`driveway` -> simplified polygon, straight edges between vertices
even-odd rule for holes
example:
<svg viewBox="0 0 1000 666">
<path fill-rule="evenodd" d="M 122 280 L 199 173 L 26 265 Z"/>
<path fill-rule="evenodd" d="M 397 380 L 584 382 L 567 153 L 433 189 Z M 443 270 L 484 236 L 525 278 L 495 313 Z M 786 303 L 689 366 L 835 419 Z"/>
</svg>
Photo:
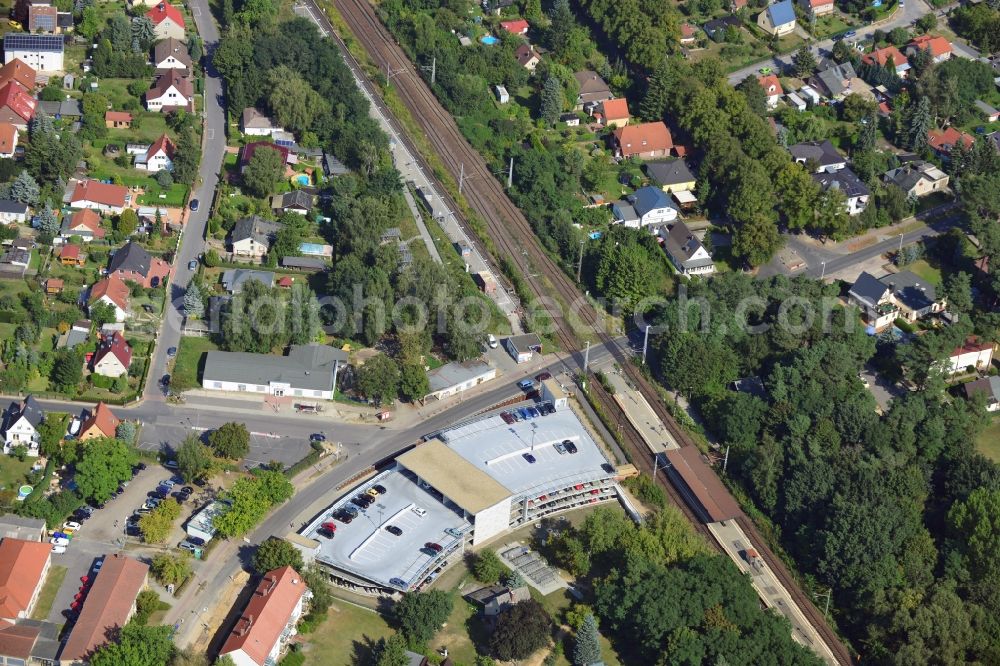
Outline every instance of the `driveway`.
<svg viewBox="0 0 1000 666">
<path fill-rule="evenodd" d="M 167 361 L 166 350 L 179 345 L 183 316 L 182 310 L 184 294 L 193 274 L 187 265 L 203 251 L 205 230 L 225 151 L 225 122 L 223 110 L 222 80 L 210 61 L 219 40 L 219 33 L 211 17 L 207 0 L 191 0 L 189 5 L 199 33 L 204 42 L 207 64 L 204 91 L 204 130 L 199 178 L 192 195 L 200 204 L 199 210 L 190 214 L 183 230 L 180 246 L 175 259 L 174 276 L 169 286 L 169 298 L 152 357 L 143 396 L 146 400 L 165 401 L 158 381 L 166 372 Z"/>
<path fill-rule="evenodd" d="M 897 27 L 906 27 L 922 16 L 932 11 L 922 0 L 910 0 L 904 4 L 903 10 L 898 10 L 892 18 L 876 25 L 870 25 L 856 28 L 856 41 L 861 41 L 876 30 L 889 31 Z M 780 73 L 791 67 L 794 53 L 790 53 L 763 60 L 743 68 L 729 75 L 728 82 L 732 85 L 737 84 L 749 75 L 757 73 L 761 67 L 770 67 Z M 818 50 L 822 52 L 831 52 L 835 40 L 829 39 L 811 43 L 814 53 Z"/>
</svg>

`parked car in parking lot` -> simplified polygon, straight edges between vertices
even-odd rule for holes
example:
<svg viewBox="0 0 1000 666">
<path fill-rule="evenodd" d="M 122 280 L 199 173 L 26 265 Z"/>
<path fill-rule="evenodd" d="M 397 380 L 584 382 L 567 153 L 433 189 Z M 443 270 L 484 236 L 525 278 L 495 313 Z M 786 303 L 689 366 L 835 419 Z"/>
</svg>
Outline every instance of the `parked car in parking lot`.
<svg viewBox="0 0 1000 666">
<path fill-rule="evenodd" d="M 578 452 L 578 450 L 575 444 L 571 440 L 567 439 L 562 442 L 563 445 L 570 454 L 574 454 Z"/>
<path fill-rule="evenodd" d="M 199 548 L 188 541 L 184 541 L 178 544 L 178 548 L 194 553 Z"/>
<path fill-rule="evenodd" d="M 530 453 L 526 453 L 522 454 L 522 456 L 527 462 L 532 464 L 536 462 L 536 458 Z"/>
<path fill-rule="evenodd" d="M 417 506 L 410 507 L 412 512 L 421 517 L 424 517 L 427 513 L 425 509 L 422 508 Z"/>
<path fill-rule="evenodd" d="M 446 534 L 459 538 L 463 535 L 459 530 L 449 527 L 444 530 Z"/>
<path fill-rule="evenodd" d="M 385 527 L 386 531 L 396 536 L 402 536 L 402 530 L 398 527 L 394 525 L 389 525 Z"/>
<path fill-rule="evenodd" d="M 63 527 L 65 530 L 69 530 L 73 531 L 81 529 L 81 523 L 72 521 L 68 521 L 64 523 Z"/>
<path fill-rule="evenodd" d="M 427 542 L 429 543 L 425 543 L 424 547 L 436 553 L 442 552 L 442 546 L 436 543 L 432 542 Z"/>
<path fill-rule="evenodd" d="M 53 537 L 50 539 L 50 543 L 55 546 L 68 546 L 70 542 L 68 538 L 64 537 Z"/>
<path fill-rule="evenodd" d="M 562 454 L 566 454 L 566 450 L 565 446 L 561 443 L 555 443 L 554 446 L 558 453 L 562 455 Z"/>
</svg>

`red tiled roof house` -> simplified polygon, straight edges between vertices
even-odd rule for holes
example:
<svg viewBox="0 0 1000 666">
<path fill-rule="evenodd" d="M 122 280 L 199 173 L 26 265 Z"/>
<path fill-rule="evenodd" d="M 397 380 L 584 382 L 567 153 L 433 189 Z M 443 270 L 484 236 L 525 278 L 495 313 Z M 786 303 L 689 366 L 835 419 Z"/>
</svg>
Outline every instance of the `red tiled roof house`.
<svg viewBox="0 0 1000 666">
<path fill-rule="evenodd" d="M 617 156 L 625 158 L 649 159 L 669 156 L 673 145 L 672 137 L 669 130 L 662 121 L 630 125 L 616 129 L 613 134 L 613 147 Z"/>
<path fill-rule="evenodd" d="M 156 41 L 171 38 L 182 41 L 186 41 L 184 18 L 180 10 L 164 0 L 151 8 L 146 15 L 154 23 Z"/>
<path fill-rule="evenodd" d="M 128 201 L 128 190 L 124 186 L 102 183 L 95 180 L 84 180 L 77 183 L 71 196 L 70 204 L 72 208 L 83 208 L 95 210 L 104 213 L 122 213 Z"/>
<path fill-rule="evenodd" d="M 52 545 L 46 542 L 30 541 L 7 537 L 0 541 L 0 627 L 13 623 L 30 615 L 37 601 L 39 593 L 49 568 Z"/>
<path fill-rule="evenodd" d="M 79 441 L 86 441 L 92 439 L 104 437 L 115 438 L 117 426 L 122 420 L 115 416 L 109 407 L 104 402 L 99 402 L 93 411 L 82 424 L 79 436 Z"/>
<path fill-rule="evenodd" d="M 116 331 L 111 336 L 103 338 L 92 360 L 92 370 L 95 374 L 107 377 L 116 378 L 126 375 L 130 367 L 132 358 L 132 351 L 121 333 Z"/>
<path fill-rule="evenodd" d="M 220 651 L 220 657 L 228 654 L 238 666 L 261 666 L 277 663 L 287 641 L 296 634 L 295 625 L 303 613 L 305 601 L 311 596 L 300 575 L 289 566 L 267 572 L 261 581 Z"/>
</svg>

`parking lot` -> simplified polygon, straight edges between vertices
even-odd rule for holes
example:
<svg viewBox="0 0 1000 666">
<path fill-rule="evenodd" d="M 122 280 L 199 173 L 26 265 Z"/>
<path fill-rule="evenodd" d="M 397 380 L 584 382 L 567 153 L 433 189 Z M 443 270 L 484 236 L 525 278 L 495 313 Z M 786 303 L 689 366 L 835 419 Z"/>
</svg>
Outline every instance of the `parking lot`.
<svg viewBox="0 0 1000 666">
<path fill-rule="evenodd" d="M 139 539 L 125 537 L 124 530 L 127 519 L 148 499 L 148 494 L 155 489 L 159 483 L 173 475 L 171 471 L 159 465 L 150 464 L 132 479 L 119 497 L 109 500 L 102 509 L 95 509 L 90 518 L 83 522 L 80 528 L 74 535 L 65 553 L 52 555 L 52 564 L 67 567 L 66 579 L 57 594 L 48 618 L 52 622 L 62 623 L 66 621 L 66 613 L 79 589 L 81 576 L 90 575 L 94 562 L 108 554 L 122 550 L 127 542 L 140 543 Z M 151 546 L 137 550 L 130 550 L 128 555 L 141 559 L 161 548 L 161 546 Z M 186 519 L 198 504 L 192 499 L 182 505 L 182 517 L 178 525 Z M 172 541 L 168 541 L 167 546 L 175 546 L 182 530 L 177 526 Z"/>
<path fill-rule="evenodd" d="M 459 542 L 459 538 L 447 533 L 446 529 L 468 531 L 472 525 L 418 485 L 412 478 L 396 471 L 390 471 L 378 477 L 335 504 L 302 533 L 322 544 L 318 558 L 335 566 L 387 585 L 396 577 L 406 584 L 393 586 L 401 588 L 416 584 L 418 575 L 439 555 L 424 548 L 426 543 L 437 543 L 446 552 Z M 387 492 L 377 497 L 375 502 L 365 509 L 358 509 L 358 514 L 348 525 L 330 517 L 340 508 L 351 505 L 349 500 L 376 483 L 383 485 Z M 322 524 L 332 520 L 336 524 L 336 532 L 332 539 L 317 533 Z M 384 529 L 392 524 L 403 532 L 397 537 Z M 422 516 L 413 511 L 414 506 L 425 511 Z"/>
</svg>

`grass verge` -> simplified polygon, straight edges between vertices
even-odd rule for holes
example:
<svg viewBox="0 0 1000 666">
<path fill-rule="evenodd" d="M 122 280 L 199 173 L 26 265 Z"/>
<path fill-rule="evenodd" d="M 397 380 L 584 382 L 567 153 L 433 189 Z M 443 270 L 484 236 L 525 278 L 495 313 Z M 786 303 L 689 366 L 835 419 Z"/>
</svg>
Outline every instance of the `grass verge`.
<svg viewBox="0 0 1000 666">
<path fill-rule="evenodd" d="M 65 579 L 68 569 L 60 565 L 52 565 L 49 570 L 48 574 L 33 611 L 31 615 L 31 619 L 40 620 L 46 620 L 48 617 L 57 594 Z"/>
</svg>

